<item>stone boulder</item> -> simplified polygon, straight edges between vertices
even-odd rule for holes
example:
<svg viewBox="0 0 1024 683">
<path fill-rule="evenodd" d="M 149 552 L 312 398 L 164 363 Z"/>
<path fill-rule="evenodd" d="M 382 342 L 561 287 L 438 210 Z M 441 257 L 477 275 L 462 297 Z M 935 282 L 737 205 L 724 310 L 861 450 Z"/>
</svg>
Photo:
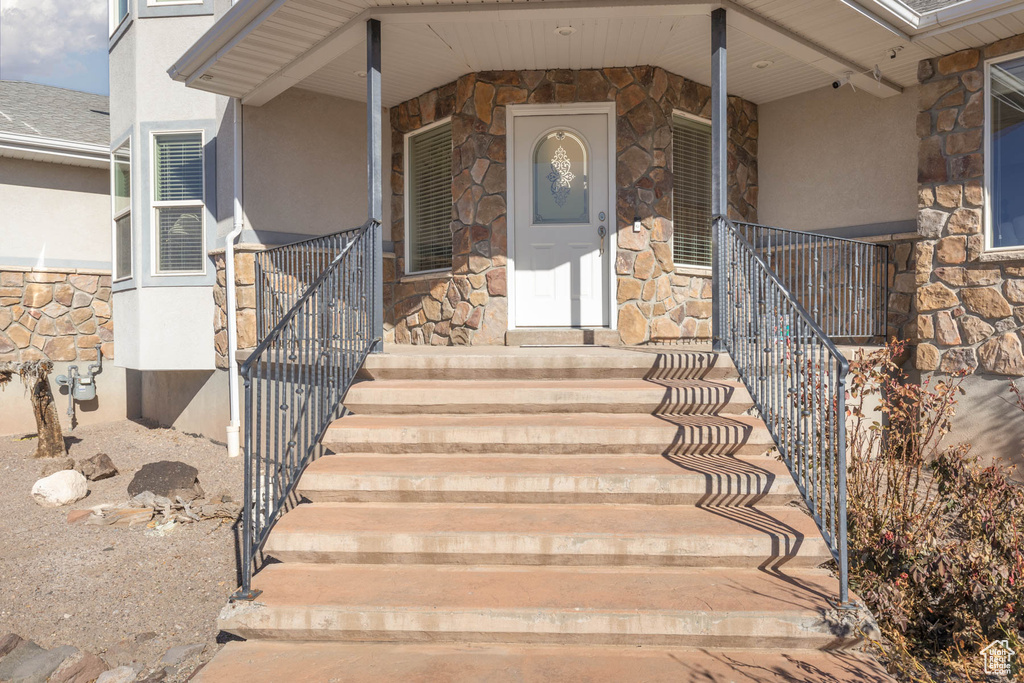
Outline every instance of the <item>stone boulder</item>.
<svg viewBox="0 0 1024 683">
<path fill-rule="evenodd" d="M 73 470 L 62 470 L 36 481 L 30 493 L 38 504 L 45 507 L 58 507 L 70 504 L 82 499 L 88 494 L 88 487 L 86 478 L 80 473 Z"/>
<path fill-rule="evenodd" d="M 198 479 L 198 469 L 180 461 L 159 461 L 147 464 L 140 468 L 128 486 L 128 494 L 133 497 L 145 491 L 150 491 L 156 495 L 165 497 L 173 501 L 178 497 L 189 502 L 204 495 Z"/>
<path fill-rule="evenodd" d="M 118 470 L 106 453 L 99 453 L 90 458 L 84 459 L 78 462 L 73 468 L 82 474 L 90 481 L 97 481 L 113 477 L 118 474 Z"/>
<path fill-rule="evenodd" d="M 76 657 L 70 657 L 48 678 L 48 683 L 92 683 L 104 672 L 108 670 L 106 663 L 97 655 L 89 653 L 82 653 Z"/>
</svg>

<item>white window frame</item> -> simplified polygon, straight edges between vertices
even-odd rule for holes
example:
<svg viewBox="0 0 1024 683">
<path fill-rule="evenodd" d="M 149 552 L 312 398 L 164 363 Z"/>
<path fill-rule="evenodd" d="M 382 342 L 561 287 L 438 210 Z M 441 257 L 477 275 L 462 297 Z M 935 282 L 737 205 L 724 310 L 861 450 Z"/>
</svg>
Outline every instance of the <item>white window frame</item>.
<svg viewBox="0 0 1024 683">
<path fill-rule="evenodd" d="M 111 235 L 112 253 L 111 269 L 114 282 L 130 280 L 134 275 L 134 218 L 132 214 L 132 204 L 134 193 L 135 174 L 132 168 L 132 138 L 129 136 L 110 152 Z M 116 190 L 115 186 L 116 170 L 116 153 L 127 145 L 128 147 L 129 162 L 129 195 L 127 208 L 119 212 L 116 209 Z M 129 218 L 129 240 L 128 251 L 129 271 L 126 275 L 118 272 L 118 248 L 117 221 L 127 215 Z"/>
<path fill-rule="evenodd" d="M 673 186 L 672 209 L 673 207 L 673 231 L 671 248 L 672 248 L 673 261 L 676 271 L 693 275 L 709 275 L 713 272 L 711 266 L 698 265 L 675 262 L 675 247 L 676 233 L 674 221 L 675 198 Z M 713 122 L 709 119 L 673 108 L 672 117 L 681 117 L 711 127 Z M 675 167 L 673 162 L 673 184 L 674 186 L 674 179 Z M 674 138 L 672 155 L 674 155 Z"/>
<path fill-rule="evenodd" d="M 205 0 L 147 0 L 147 7 L 177 6 L 178 5 L 202 5 Z"/>
<path fill-rule="evenodd" d="M 450 272 L 452 268 L 451 263 L 448 267 L 426 270 L 410 270 L 412 234 L 411 215 L 411 202 L 410 189 L 411 185 L 410 166 L 410 142 L 413 137 L 452 122 L 452 117 L 448 116 L 409 132 L 404 135 L 403 142 L 403 180 L 404 212 L 403 216 L 404 228 L 404 252 L 405 276 Z M 452 197 L 453 202 L 457 199 Z"/>
<path fill-rule="evenodd" d="M 993 220 L 994 216 L 991 203 L 992 173 L 992 114 L 990 85 L 991 81 L 991 66 L 1017 59 L 1024 58 L 1024 51 L 1018 52 L 985 60 L 983 74 L 984 79 L 982 92 L 984 98 L 983 147 L 982 151 L 984 164 L 983 189 L 983 229 L 984 233 L 983 244 L 983 253 L 1002 256 L 1007 258 L 1014 257 L 1024 257 L 1024 244 L 1001 247 L 994 247 L 992 243 L 994 232 Z"/>
<path fill-rule="evenodd" d="M 149 137 L 149 162 L 150 198 L 151 245 L 150 251 L 151 265 L 150 272 L 155 277 L 202 276 L 207 273 L 206 236 L 207 225 L 205 205 L 206 183 L 205 129 L 184 129 L 182 130 L 167 130 L 151 131 Z M 202 199 L 185 201 L 157 201 L 156 156 L 156 139 L 161 136 L 189 135 L 198 133 L 200 140 L 202 175 Z M 202 246 L 204 256 L 202 260 L 202 269 L 195 271 L 172 271 L 162 272 L 158 270 L 159 229 L 158 218 L 159 208 L 200 207 Z"/>
<path fill-rule="evenodd" d="M 126 11 L 123 17 L 118 18 L 117 13 L 117 6 L 120 0 L 109 0 L 108 8 L 109 22 L 109 36 L 113 36 L 124 22 L 130 18 L 131 14 L 131 0 L 127 0 L 126 7 Z"/>
</svg>

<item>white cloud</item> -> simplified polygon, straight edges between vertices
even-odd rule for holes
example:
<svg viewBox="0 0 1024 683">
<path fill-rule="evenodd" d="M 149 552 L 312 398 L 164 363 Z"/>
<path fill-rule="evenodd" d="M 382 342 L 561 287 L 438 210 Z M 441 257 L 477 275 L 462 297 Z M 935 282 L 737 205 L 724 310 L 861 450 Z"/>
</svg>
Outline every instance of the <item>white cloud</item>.
<svg viewBox="0 0 1024 683">
<path fill-rule="evenodd" d="M 0 0 L 0 67 L 4 79 L 35 80 L 84 72 L 86 67 L 80 59 L 107 49 L 107 0 Z"/>
</svg>

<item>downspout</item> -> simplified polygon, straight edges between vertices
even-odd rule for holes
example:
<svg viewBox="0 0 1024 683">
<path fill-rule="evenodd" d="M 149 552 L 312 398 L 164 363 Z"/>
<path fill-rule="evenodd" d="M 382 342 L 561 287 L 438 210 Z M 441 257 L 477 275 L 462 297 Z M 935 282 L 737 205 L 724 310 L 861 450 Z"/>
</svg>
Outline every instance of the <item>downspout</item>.
<svg viewBox="0 0 1024 683">
<path fill-rule="evenodd" d="M 237 359 L 237 306 L 234 259 L 234 243 L 243 230 L 242 187 L 242 119 L 241 102 L 239 98 L 232 98 L 233 120 L 233 230 L 226 236 L 225 255 L 225 276 L 227 319 L 227 345 L 229 380 L 229 420 L 226 437 L 228 457 L 237 457 L 240 453 L 239 435 L 240 425 L 239 394 L 239 369 Z"/>
</svg>

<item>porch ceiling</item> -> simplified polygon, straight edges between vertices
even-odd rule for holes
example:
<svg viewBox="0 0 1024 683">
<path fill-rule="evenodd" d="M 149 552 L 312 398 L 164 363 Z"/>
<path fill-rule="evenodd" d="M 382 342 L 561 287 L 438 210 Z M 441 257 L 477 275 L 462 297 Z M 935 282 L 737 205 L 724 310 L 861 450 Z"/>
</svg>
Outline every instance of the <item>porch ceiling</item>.
<svg viewBox="0 0 1024 683">
<path fill-rule="evenodd" d="M 365 100 L 365 18 L 379 18 L 383 25 L 383 102 L 388 107 L 472 71 L 507 69 L 597 68 L 612 66 L 656 65 L 699 82 L 711 82 L 710 11 L 722 5 L 729 11 L 729 91 L 760 104 L 823 86 L 847 72 L 854 72 L 855 85 L 884 98 L 916 83 L 916 66 L 919 59 L 986 43 L 1024 31 L 1024 8 L 1018 3 L 1015 11 L 1001 10 L 996 18 L 975 17 L 968 26 L 913 36 L 868 17 L 863 10 L 872 0 L 749 0 L 706 2 L 691 0 L 643 0 L 639 3 L 611 0 L 487 0 L 470 4 L 467 0 L 441 5 L 439 0 L 422 0 L 418 6 L 377 6 L 385 0 L 241 0 L 168 71 L 174 78 L 196 88 L 242 98 L 246 104 L 260 105 L 293 86 L 355 100 Z M 884 76 L 881 86 L 865 73 L 878 63 Z M 556 35 L 555 28 L 570 25 L 576 30 L 571 36 Z M 769 68 L 754 69 L 754 62 L 771 61 Z M 898 47 L 894 60 L 887 53 Z"/>
</svg>

